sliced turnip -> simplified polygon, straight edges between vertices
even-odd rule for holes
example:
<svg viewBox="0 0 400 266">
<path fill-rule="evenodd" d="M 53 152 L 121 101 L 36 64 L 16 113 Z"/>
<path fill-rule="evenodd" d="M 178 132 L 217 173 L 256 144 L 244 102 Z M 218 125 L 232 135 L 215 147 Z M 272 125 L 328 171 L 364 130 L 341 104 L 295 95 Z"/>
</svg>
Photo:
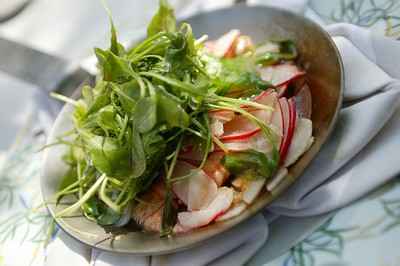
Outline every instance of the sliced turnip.
<svg viewBox="0 0 400 266">
<path fill-rule="evenodd" d="M 175 194 L 181 201 L 187 205 L 188 210 L 198 210 L 209 205 L 215 197 L 217 193 L 217 185 L 214 180 L 207 176 L 202 170 L 198 169 L 191 165 L 183 161 L 179 161 L 176 166 L 173 176 L 174 178 L 184 176 L 190 174 L 190 176 L 180 181 L 173 183 L 173 190 Z"/>
<path fill-rule="evenodd" d="M 300 156 L 311 146 L 313 140 L 312 135 L 312 121 L 308 119 L 304 118 L 300 118 L 297 122 L 292 141 L 290 146 L 284 163 L 285 167 L 290 165 L 297 161 Z"/>
<path fill-rule="evenodd" d="M 234 44 L 236 40 L 240 35 L 240 31 L 236 29 L 233 29 L 225 34 L 215 41 L 213 45 L 212 54 L 217 57 L 223 57 L 229 55 L 229 52 L 232 51 Z"/>
<path fill-rule="evenodd" d="M 262 79 L 271 83 L 275 86 L 278 87 L 291 82 L 305 75 L 305 72 L 300 70 L 296 65 L 290 64 L 281 64 L 279 65 L 274 65 L 260 68 L 259 71 L 260 74 Z"/>
<path fill-rule="evenodd" d="M 287 168 L 280 168 L 276 173 L 272 179 L 267 183 L 266 187 L 268 191 L 272 191 L 277 187 L 275 186 L 279 185 L 282 180 L 287 176 L 288 172 Z"/>
<path fill-rule="evenodd" d="M 299 117 L 304 118 L 310 119 L 311 118 L 312 110 L 312 97 L 311 92 L 309 87 L 306 83 L 302 88 L 300 88 L 294 97 L 296 104 L 296 109 Z"/>
<path fill-rule="evenodd" d="M 239 203 L 234 205 L 226 212 L 222 215 L 218 217 L 217 218 L 215 221 L 218 222 L 227 220 L 237 216 L 241 214 L 247 207 L 247 205 L 243 202 L 239 202 Z"/>
<path fill-rule="evenodd" d="M 226 187 L 219 188 L 216 196 L 212 202 L 206 208 L 196 211 L 192 211 L 182 212 L 178 213 L 177 217 L 178 221 L 179 229 L 184 231 L 204 226 L 210 223 L 218 217 L 227 211 L 231 205 L 233 200 L 233 189 Z M 177 229 L 173 231 L 178 231 Z"/>
</svg>

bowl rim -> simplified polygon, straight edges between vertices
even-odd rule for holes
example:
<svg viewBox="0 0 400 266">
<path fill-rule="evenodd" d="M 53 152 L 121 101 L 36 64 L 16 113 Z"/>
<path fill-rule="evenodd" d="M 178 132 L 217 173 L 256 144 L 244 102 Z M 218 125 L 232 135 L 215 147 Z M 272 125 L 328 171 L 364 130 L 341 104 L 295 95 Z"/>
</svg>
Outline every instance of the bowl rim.
<svg viewBox="0 0 400 266">
<path fill-rule="evenodd" d="M 340 77 L 339 86 L 339 91 L 335 110 L 330 123 L 326 129 L 326 133 L 322 141 L 322 144 L 316 149 L 315 154 L 318 154 L 323 145 L 326 145 L 326 142 L 330 137 L 337 122 L 339 114 L 343 104 L 344 82 L 345 77 L 343 61 L 339 51 L 333 39 L 323 27 L 314 21 L 306 17 L 282 8 L 262 5 L 253 5 L 249 6 L 244 4 L 239 4 L 231 6 L 204 12 L 200 12 L 183 18 L 178 20 L 179 23 L 188 19 L 193 19 L 199 16 L 210 13 L 223 12 L 236 9 L 260 9 L 276 11 L 291 16 L 309 23 L 314 27 L 319 30 L 332 47 L 337 60 L 338 61 Z M 138 252 L 127 250 L 117 250 L 110 247 L 99 246 L 77 236 L 67 228 L 64 228 L 62 218 L 56 218 L 52 208 L 49 207 L 49 204 L 45 203 L 46 208 L 51 215 L 56 224 L 68 235 L 79 242 L 97 250 L 122 254 L 128 254 L 140 256 L 169 254 L 178 252 L 192 248 L 199 245 L 233 229 L 237 226 L 249 220 L 265 208 L 269 203 L 267 202 L 260 208 L 255 211 L 250 212 L 248 216 L 236 223 L 227 226 L 215 234 L 195 242 L 165 250 L 154 252 Z M 53 136 L 56 126 L 62 118 L 62 114 L 66 112 L 68 108 L 73 108 L 69 104 L 65 104 L 55 120 L 48 136 L 47 143 L 50 141 L 50 137 Z M 40 173 L 40 187 L 42 199 L 45 201 L 44 190 L 44 167 L 42 167 Z M 302 171 L 303 172 L 309 167 L 316 155 L 314 155 Z M 285 189 L 286 190 L 291 187 L 295 183 L 297 179 L 301 178 L 301 174 Z M 132 41 L 134 43 L 145 36 L 141 36 Z M 282 193 L 278 193 L 279 195 L 272 195 L 272 201 Z M 47 152 L 45 149 L 43 158 L 46 157 Z M 79 90 L 81 86 L 76 89 Z"/>
</svg>

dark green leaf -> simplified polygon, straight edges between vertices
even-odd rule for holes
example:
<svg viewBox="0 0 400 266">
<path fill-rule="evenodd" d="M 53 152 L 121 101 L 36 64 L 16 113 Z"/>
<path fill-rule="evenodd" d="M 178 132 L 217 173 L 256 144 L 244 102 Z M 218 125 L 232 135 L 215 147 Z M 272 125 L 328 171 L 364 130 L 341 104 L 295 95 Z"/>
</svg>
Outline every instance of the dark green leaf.
<svg viewBox="0 0 400 266">
<path fill-rule="evenodd" d="M 269 178 L 275 170 L 277 165 L 276 158 L 268 158 L 264 153 L 253 150 L 246 150 L 248 151 L 234 152 L 225 155 L 221 161 L 221 162 L 232 174 L 245 177 L 250 179 L 259 178 Z"/>
</svg>

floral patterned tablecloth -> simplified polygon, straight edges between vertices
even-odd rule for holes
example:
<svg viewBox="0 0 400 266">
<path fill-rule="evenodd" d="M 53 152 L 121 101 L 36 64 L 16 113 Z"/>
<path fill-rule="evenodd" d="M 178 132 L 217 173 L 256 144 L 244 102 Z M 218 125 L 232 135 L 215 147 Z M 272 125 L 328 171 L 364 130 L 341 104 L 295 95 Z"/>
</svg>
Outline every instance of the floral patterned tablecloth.
<svg viewBox="0 0 400 266">
<path fill-rule="evenodd" d="M 7 97 L 0 97 L 0 116 L 9 116 L 8 120 L 18 121 L 17 129 L 12 135 L 14 139 L 5 145 L 0 142 L 0 204 L 0 266 L 23 265 L 42 265 L 46 255 L 46 245 L 58 231 L 42 204 L 39 188 L 39 183 L 41 156 L 40 149 L 44 144 L 51 119 L 46 112 L 34 104 L 22 111 L 6 108 L 6 101 L 16 100 L 7 93 Z M 287 252 L 266 265 L 277 266 L 347 265 L 400 266 L 400 178 L 398 178 L 363 199 L 339 211 L 322 226 Z M 365 27 L 369 27 L 374 31 L 400 40 L 400 1 L 390 0 L 340 0 L 330 1 L 314 0 L 309 3 L 312 10 L 323 18 L 326 23 L 339 22 L 349 22 Z M 7 77 L 0 76 L 0 86 L 16 87 L 21 86 L 18 82 Z"/>
</svg>

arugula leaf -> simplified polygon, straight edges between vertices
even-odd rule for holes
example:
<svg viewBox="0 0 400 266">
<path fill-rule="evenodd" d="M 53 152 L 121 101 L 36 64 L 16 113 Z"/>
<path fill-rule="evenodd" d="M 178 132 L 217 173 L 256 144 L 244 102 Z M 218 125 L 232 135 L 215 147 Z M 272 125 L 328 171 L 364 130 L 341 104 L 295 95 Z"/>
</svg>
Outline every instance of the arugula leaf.
<svg viewBox="0 0 400 266">
<path fill-rule="evenodd" d="M 118 56 L 109 50 L 103 50 L 99 48 L 95 48 L 95 53 L 99 63 L 99 65 L 102 71 L 102 76 L 105 81 L 112 81 L 118 83 L 123 83 L 128 81 L 132 79 L 132 68 L 130 64 L 129 60 Z"/>
<path fill-rule="evenodd" d="M 145 133 L 149 131 L 154 127 L 157 122 L 157 103 L 155 97 L 144 97 L 139 99 L 136 105 L 136 107 L 133 114 L 133 119 L 135 123 L 136 127 L 140 133 Z"/>
<path fill-rule="evenodd" d="M 142 175 L 146 169 L 146 158 L 142 139 L 137 129 L 134 129 L 132 133 L 132 137 L 131 162 L 133 170 L 130 174 L 131 177 L 134 178 L 138 177 Z"/>
<path fill-rule="evenodd" d="M 168 4 L 167 0 L 160 0 L 159 3 L 159 8 L 157 12 L 153 17 L 147 29 L 147 34 L 149 37 L 156 34 L 160 32 L 175 32 L 176 30 L 176 19 L 175 17 L 173 8 Z"/>
<path fill-rule="evenodd" d="M 128 178 L 132 173 L 132 169 L 130 159 L 130 153 L 128 145 L 121 145 L 117 138 L 109 137 L 104 137 L 92 134 L 93 133 L 85 132 L 82 135 L 91 159 L 93 164 L 100 172 L 112 177 L 121 178 Z"/>
<path fill-rule="evenodd" d="M 117 131 L 119 127 L 119 126 L 116 120 L 117 113 L 114 107 L 110 105 L 108 105 L 100 109 L 96 114 L 96 121 L 97 123 L 103 130 L 108 131 L 108 130 L 113 131 Z"/>
<path fill-rule="evenodd" d="M 178 101 L 166 91 L 160 87 L 159 87 L 157 95 L 157 114 L 159 122 L 166 122 L 171 128 L 174 127 L 187 128 L 190 122 L 190 118 L 186 111 L 182 107 L 180 102 Z"/>
<path fill-rule="evenodd" d="M 269 158 L 263 153 L 258 151 L 252 150 L 246 150 L 248 151 L 235 152 L 227 154 L 222 158 L 221 162 L 232 174 L 245 177 L 249 179 L 265 178 L 269 178 L 273 173 L 276 169 L 278 163 L 273 160 L 276 158 Z"/>
<path fill-rule="evenodd" d="M 228 93 L 228 95 L 232 94 L 237 97 L 247 97 L 256 94 L 273 86 L 271 84 L 261 79 L 259 75 L 256 70 L 255 65 L 251 58 L 242 56 L 234 58 L 221 60 L 221 68 L 215 80 L 214 81 L 215 85 L 219 88 L 218 93 L 223 95 Z"/>
</svg>

